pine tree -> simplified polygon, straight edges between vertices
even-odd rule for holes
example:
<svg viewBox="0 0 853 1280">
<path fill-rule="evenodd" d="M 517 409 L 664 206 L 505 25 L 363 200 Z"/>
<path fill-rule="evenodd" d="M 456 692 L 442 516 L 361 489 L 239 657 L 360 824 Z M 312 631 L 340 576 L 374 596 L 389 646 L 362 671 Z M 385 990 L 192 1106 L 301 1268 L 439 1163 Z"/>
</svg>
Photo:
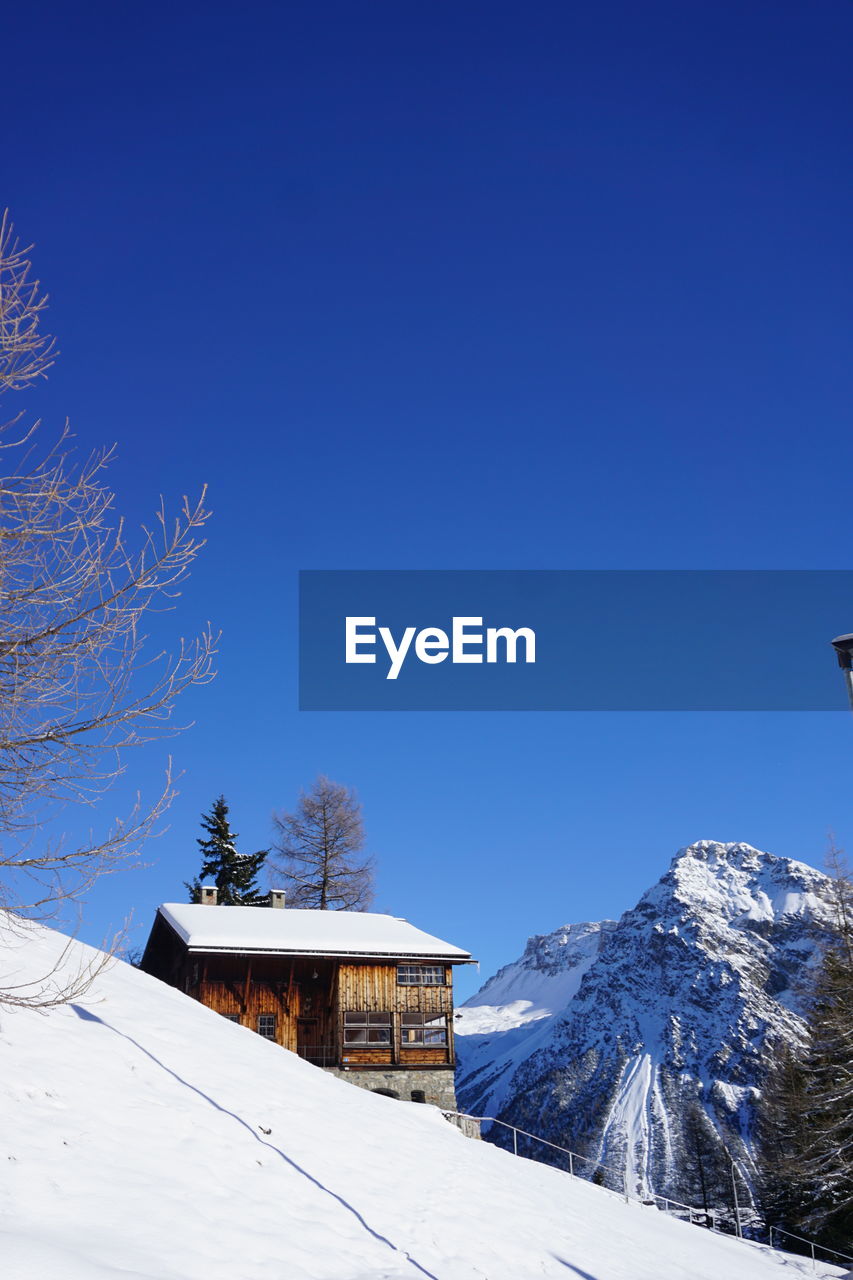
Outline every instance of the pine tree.
<svg viewBox="0 0 853 1280">
<path fill-rule="evenodd" d="M 202 815 L 202 826 L 208 836 L 197 840 L 203 856 L 202 865 L 198 876 L 191 882 L 184 882 L 193 904 L 201 901 L 201 886 L 212 881 L 217 887 L 219 905 L 268 906 L 268 894 L 258 892 L 256 878 L 270 850 L 263 850 L 247 855 L 238 854 L 236 847 L 237 833 L 231 830 L 227 815 L 229 811 L 224 796 L 220 796 L 215 802 L 209 814 Z"/>
<path fill-rule="evenodd" d="M 813 1188 L 813 1200 L 804 1222 L 826 1245 L 849 1249 L 853 1236 L 853 885 L 836 849 L 830 854 L 835 931 L 817 976 L 809 1017 L 810 1041 L 805 1063 L 808 1110 L 808 1138 L 801 1167 L 805 1179 Z"/>
<path fill-rule="evenodd" d="M 683 1128 L 684 1151 L 683 1180 L 686 1194 L 691 1204 L 701 1205 L 706 1215 L 706 1226 L 714 1222 L 736 1231 L 736 1219 L 732 1179 L 737 1177 L 730 1154 L 701 1103 L 694 1101 L 687 1110 Z M 741 1207 L 749 1202 L 749 1194 L 745 1187 Z"/>
<path fill-rule="evenodd" d="M 803 1223 L 812 1204 L 813 1188 L 807 1185 L 803 1175 L 802 1163 L 809 1140 L 809 1125 L 805 1047 L 782 1044 L 775 1050 L 773 1063 L 763 1081 L 757 1119 L 756 1137 L 759 1191 L 763 1215 L 767 1224 L 802 1234 Z M 786 1248 L 797 1249 L 794 1241 L 787 1241 Z"/>
<path fill-rule="evenodd" d="M 351 789 L 320 776 L 308 793 L 302 792 L 296 813 L 277 814 L 274 819 L 279 836 L 275 846 L 282 857 L 272 866 L 287 888 L 289 903 L 295 907 L 321 909 L 367 910 L 373 900 L 373 861 L 362 853 L 365 837 L 359 800 Z"/>
<path fill-rule="evenodd" d="M 815 1238 L 828 1247 L 849 1250 L 853 1236 L 853 887 L 835 849 L 831 855 L 834 929 L 814 982 L 807 1015 L 807 1043 L 799 1053 L 782 1054 L 763 1090 L 759 1135 L 765 1186 L 765 1209 L 768 1221 Z"/>
</svg>

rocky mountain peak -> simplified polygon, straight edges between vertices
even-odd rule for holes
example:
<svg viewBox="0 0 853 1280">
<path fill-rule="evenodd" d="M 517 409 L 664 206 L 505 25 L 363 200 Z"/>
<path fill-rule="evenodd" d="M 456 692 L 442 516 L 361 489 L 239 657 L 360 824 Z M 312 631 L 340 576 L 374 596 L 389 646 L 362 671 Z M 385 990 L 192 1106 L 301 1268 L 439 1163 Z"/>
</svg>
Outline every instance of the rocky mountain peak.
<svg viewBox="0 0 853 1280">
<path fill-rule="evenodd" d="M 804 863 L 763 851 L 743 842 L 724 843 L 703 839 L 679 850 L 666 873 L 659 882 L 644 894 L 635 910 L 644 915 L 654 913 L 661 917 L 692 917 L 699 926 L 755 929 L 782 923 L 786 917 L 826 919 L 826 877 Z"/>
<path fill-rule="evenodd" d="M 806 864 L 756 849 L 747 843 L 700 840 L 678 851 L 666 872 L 619 921 L 570 925 L 530 939 L 521 958 L 500 970 L 459 1012 L 457 1024 L 458 1094 L 466 1110 L 497 1116 L 607 1164 L 623 1162 L 626 1177 L 640 1194 L 652 1189 L 688 1201 L 695 1191 L 688 1153 L 700 1139 L 724 1161 L 735 1151 L 749 1169 L 755 1100 L 765 1071 L 779 1043 L 799 1041 L 804 979 L 821 954 L 831 920 L 826 877 Z"/>
</svg>

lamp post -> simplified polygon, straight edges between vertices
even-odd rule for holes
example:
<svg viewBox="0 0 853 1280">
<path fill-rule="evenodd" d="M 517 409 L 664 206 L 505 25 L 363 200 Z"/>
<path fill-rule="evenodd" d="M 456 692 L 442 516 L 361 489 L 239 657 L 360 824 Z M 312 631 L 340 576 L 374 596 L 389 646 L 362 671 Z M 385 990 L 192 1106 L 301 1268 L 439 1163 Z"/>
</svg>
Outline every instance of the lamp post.
<svg viewBox="0 0 853 1280">
<path fill-rule="evenodd" d="M 736 1167 L 734 1157 L 730 1155 L 731 1165 L 731 1174 L 735 1215 L 736 1221 L 736 1235 L 740 1240 L 742 1237 L 742 1230 L 736 1178 Z"/>
<path fill-rule="evenodd" d="M 853 632 L 837 637 L 830 642 L 835 650 L 839 665 L 844 673 L 844 677 L 851 708 L 853 711 Z"/>
</svg>

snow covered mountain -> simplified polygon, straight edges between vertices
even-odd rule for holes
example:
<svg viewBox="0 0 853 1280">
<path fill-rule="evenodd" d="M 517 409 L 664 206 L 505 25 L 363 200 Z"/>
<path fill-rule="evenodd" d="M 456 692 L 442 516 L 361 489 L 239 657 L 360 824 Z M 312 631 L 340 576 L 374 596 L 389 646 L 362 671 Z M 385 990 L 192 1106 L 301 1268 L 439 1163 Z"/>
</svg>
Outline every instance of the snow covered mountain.
<svg viewBox="0 0 853 1280">
<path fill-rule="evenodd" d="M 667 873 L 617 922 L 574 924 L 530 941 L 521 959 L 497 972 L 457 1013 L 458 1097 L 466 1112 L 496 1116 L 590 1157 L 587 1173 L 602 1165 L 618 1173 L 598 1171 L 597 1179 L 641 1197 L 657 1192 L 691 1204 L 728 1205 L 732 1183 L 731 1154 L 742 1199 L 754 1178 L 751 1137 L 757 1091 L 776 1045 L 801 1038 L 802 982 L 820 954 L 830 916 L 826 876 L 803 864 L 756 850 L 748 845 L 701 841 L 679 852 Z"/>
<path fill-rule="evenodd" d="M 116 962 L 74 1003 L 43 1012 L 0 1007 L 0 1255 L 7 1280 L 432 1280 L 563 1280 L 570 1275 L 616 1280 L 787 1280 L 812 1274 L 810 1261 L 707 1232 L 567 1175 L 462 1136 L 435 1108 L 392 1100 L 351 1087 L 135 969 Z M 44 928 L 14 929 L 0 915 L 0 972 L 20 997 L 55 967 L 77 974 L 96 954 L 79 946 Z M 838 1268 L 818 1266 L 818 1277 L 839 1276 Z"/>
</svg>

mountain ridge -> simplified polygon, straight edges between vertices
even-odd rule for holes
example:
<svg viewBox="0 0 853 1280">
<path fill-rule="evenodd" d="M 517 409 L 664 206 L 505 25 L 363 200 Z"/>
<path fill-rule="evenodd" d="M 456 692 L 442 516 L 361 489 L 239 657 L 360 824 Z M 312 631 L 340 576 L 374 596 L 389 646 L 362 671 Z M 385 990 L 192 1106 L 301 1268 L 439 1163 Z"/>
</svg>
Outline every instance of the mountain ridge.
<svg viewBox="0 0 853 1280">
<path fill-rule="evenodd" d="M 693 1203 L 707 1201 L 711 1184 L 719 1201 L 729 1194 L 732 1160 L 747 1197 L 754 1179 L 753 1133 L 760 1082 L 779 1044 L 802 1041 L 804 983 L 820 955 L 831 924 L 827 877 L 807 864 L 765 852 L 745 843 L 702 840 L 679 849 L 663 876 L 618 920 L 568 926 L 530 939 L 522 957 L 498 972 L 457 1012 L 458 1094 L 463 1109 L 494 1116 L 587 1155 L 592 1168 L 603 1165 L 621 1170 L 625 1189 L 641 1197 L 657 1193 Z"/>
</svg>

